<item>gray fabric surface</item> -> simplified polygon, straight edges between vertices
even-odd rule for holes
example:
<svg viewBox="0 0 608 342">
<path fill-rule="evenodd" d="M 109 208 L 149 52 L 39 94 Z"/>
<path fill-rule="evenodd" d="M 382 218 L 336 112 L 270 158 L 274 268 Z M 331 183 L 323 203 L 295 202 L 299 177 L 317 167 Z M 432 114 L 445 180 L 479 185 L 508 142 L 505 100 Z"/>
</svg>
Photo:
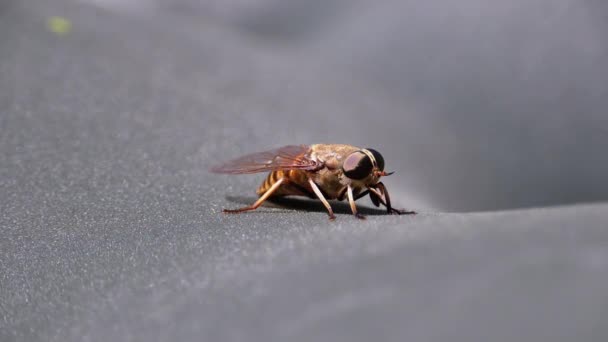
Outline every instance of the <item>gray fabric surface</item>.
<svg viewBox="0 0 608 342">
<path fill-rule="evenodd" d="M 442 1 L 438 2 L 262 1 L 247 2 L 197 1 L 24 0 L 0 2 L 0 341 L 313 341 L 606 341 L 608 305 L 608 193 L 606 148 L 608 141 L 608 52 L 606 3 L 599 1 Z M 385 216 L 366 199 L 360 202 L 369 220 L 355 220 L 344 203 L 336 203 L 337 221 L 329 222 L 321 204 L 294 198 L 247 215 L 225 216 L 219 211 L 252 202 L 263 175 L 235 176 L 211 175 L 206 168 L 224 159 L 281 145 L 319 142 L 346 143 L 379 149 L 394 174 L 385 181 L 397 206 L 421 211 L 416 217 Z M 46 25 L 51 16 L 68 18 L 73 26 L 68 34 L 54 34 Z"/>
</svg>

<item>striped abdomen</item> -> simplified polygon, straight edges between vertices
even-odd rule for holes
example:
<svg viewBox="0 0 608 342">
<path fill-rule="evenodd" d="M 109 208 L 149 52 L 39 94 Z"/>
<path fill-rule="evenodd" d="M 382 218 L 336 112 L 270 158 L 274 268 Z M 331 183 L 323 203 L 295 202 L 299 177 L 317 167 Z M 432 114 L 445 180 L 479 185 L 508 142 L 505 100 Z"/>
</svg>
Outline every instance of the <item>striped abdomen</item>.
<svg viewBox="0 0 608 342">
<path fill-rule="evenodd" d="M 260 195 L 264 194 L 271 186 L 281 178 L 285 178 L 285 182 L 273 193 L 273 196 L 299 195 L 304 196 L 313 197 L 313 193 L 308 182 L 308 176 L 307 171 L 299 170 L 279 170 L 270 172 L 264 181 L 257 190 L 256 193 Z"/>
</svg>

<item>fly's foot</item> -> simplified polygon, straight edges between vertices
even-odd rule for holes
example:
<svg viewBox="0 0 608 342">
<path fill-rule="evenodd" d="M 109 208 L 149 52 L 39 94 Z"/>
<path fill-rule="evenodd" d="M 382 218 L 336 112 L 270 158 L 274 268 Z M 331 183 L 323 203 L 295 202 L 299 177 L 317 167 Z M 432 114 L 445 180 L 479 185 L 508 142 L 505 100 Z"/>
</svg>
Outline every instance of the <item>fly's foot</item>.
<svg viewBox="0 0 608 342">
<path fill-rule="evenodd" d="M 414 215 L 418 213 L 415 211 L 409 211 L 402 209 L 398 209 L 392 208 L 389 210 L 389 214 L 396 215 Z"/>
<path fill-rule="evenodd" d="M 235 214 L 244 212 L 254 210 L 257 208 L 255 207 L 243 207 L 245 208 L 233 209 L 223 209 L 222 212 L 224 213 L 231 214 Z"/>
<path fill-rule="evenodd" d="M 367 217 L 359 213 L 357 213 L 356 212 L 355 217 L 361 220 L 365 220 L 366 218 Z"/>
</svg>

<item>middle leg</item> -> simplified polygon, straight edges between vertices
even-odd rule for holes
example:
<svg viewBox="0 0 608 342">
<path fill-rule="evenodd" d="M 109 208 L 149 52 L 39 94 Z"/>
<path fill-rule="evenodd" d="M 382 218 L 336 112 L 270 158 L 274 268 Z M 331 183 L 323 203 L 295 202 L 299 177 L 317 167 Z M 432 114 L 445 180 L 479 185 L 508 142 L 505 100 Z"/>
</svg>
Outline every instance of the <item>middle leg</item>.
<svg viewBox="0 0 608 342">
<path fill-rule="evenodd" d="M 311 187 L 314 192 L 324 205 L 328 211 L 329 217 L 330 220 L 334 220 L 335 218 L 334 212 L 329 203 L 325 198 L 323 194 L 316 184 L 315 184 L 313 180 L 309 178 L 308 181 Z"/>
</svg>

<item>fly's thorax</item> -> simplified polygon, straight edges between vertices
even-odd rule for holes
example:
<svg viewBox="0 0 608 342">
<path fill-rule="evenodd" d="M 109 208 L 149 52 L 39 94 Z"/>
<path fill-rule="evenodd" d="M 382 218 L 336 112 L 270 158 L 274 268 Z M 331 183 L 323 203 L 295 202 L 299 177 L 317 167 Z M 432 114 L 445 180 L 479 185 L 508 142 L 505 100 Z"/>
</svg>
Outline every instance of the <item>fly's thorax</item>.
<svg viewBox="0 0 608 342">
<path fill-rule="evenodd" d="M 322 169 L 311 173 L 311 177 L 317 186 L 321 188 L 327 195 L 328 199 L 333 199 L 337 197 L 340 193 L 344 186 L 340 181 L 339 170 L 333 169 L 324 168 Z"/>
<path fill-rule="evenodd" d="M 352 153 L 360 149 L 360 148 L 353 146 L 349 145 L 337 144 L 316 144 L 311 146 L 311 157 L 318 161 L 323 163 L 328 169 L 340 169 L 346 157 Z"/>
</svg>

